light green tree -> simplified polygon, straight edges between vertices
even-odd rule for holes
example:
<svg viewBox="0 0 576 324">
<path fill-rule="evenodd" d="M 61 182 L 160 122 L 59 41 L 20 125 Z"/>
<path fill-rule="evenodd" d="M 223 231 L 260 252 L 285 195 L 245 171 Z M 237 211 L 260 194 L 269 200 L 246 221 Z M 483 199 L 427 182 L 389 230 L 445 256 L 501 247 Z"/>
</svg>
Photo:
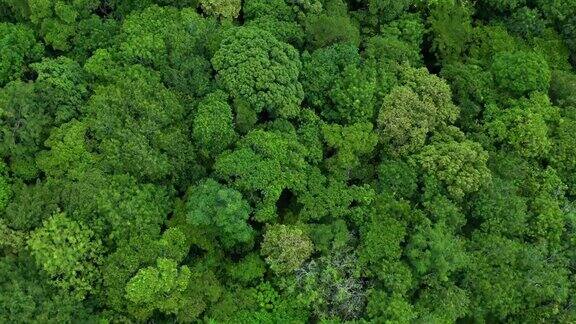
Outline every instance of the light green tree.
<svg viewBox="0 0 576 324">
<path fill-rule="evenodd" d="M 94 292 L 100 279 L 98 267 L 101 262 L 103 250 L 99 239 L 94 236 L 94 232 L 82 224 L 67 218 L 65 214 L 59 213 L 44 221 L 43 226 L 31 233 L 28 243 L 32 255 L 40 267 L 51 277 L 53 285 L 68 292 L 78 299 L 84 299 L 87 294 Z"/>
<path fill-rule="evenodd" d="M 201 0 L 200 4 L 205 13 L 218 17 L 221 17 L 225 19 L 232 18 L 237 18 L 240 12 L 241 8 L 241 0 Z"/>
<path fill-rule="evenodd" d="M 261 248 L 262 255 L 266 256 L 265 260 L 273 271 L 278 274 L 289 273 L 295 270 L 305 261 L 309 258 L 313 250 L 313 246 L 311 241 L 302 229 L 294 226 L 284 225 L 270 225 L 266 230 Z"/>
<path fill-rule="evenodd" d="M 452 103 L 451 92 L 448 84 L 437 76 L 429 74 L 426 69 L 416 69 L 405 66 L 401 72 L 400 81 L 401 85 L 394 87 L 390 93 L 385 97 L 377 119 L 377 123 L 381 142 L 386 145 L 385 151 L 395 156 L 401 156 L 416 152 L 424 146 L 430 133 L 437 128 L 452 123 L 458 115 L 459 109 Z"/>
<path fill-rule="evenodd" d="M 176 262 L 170 259 L 158 258 L 155 267 L 149 267 L 141 269 L 138 272 L 126 285 L 126 299 L 138 306 L 133 309 L 137 317 L 142 320 L 149 318 L 155 310 L 168 314 L 177 314 L 184 311 L 187 303 L 185 292 L 190 284 L 191 272 L 187 266 L 178 267 Z"/>
</svg>

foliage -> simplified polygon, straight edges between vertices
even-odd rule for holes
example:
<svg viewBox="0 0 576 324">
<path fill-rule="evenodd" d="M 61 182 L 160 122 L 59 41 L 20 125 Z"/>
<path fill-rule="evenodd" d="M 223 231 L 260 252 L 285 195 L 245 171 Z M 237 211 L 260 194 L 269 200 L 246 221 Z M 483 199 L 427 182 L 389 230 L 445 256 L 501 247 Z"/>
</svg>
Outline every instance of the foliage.
<svg viewBox="0 0 576 324">
<path fill-rule="evenodd" d="M 213 28 L 213 24 L 205 20 L 193 10 L 189 9 L 178 10 L 168 7 L 151 6 L 140 12 L 135 12 L 131 14 L 123 21 L 119 37 L 120 42 L 111 49 L 112 53 L 118 52 L 119 59 L 127 64 L 140 64 L 152 68 L 158 72 L 165 86 L 187 95 L 203 95 L 208 91 L 211 70 L 209 61 L 204 55 L 208 47 L 207 33 Z"/>
<path fill-rule="evenodd" d="M 279 41 L 270 33 L 256 28 L 248 27 L 240 27 L 231 30 L 212 59 L 212 63 L 218 74 L 218 79 L 233 98 L 247 101 L 257 113 L 263 110 L 280 117 L 289 117 L 297 115 L 303 95 L 302 87 L 297 80 L 301 66 L 297 51 L 290 45 Z"/>
<path fill-rule="evenodd" d="M 548 97 L 543 94 L 533 93 L 529 99 L 525 98 L 515 101 L 511 101 L 511 107 L 504 109 L 500 109 L 495 106 L 488 107 L 486 111 L 487 133 L 492 136 L 497 140 L 505 143 L 523 156 L 530 157 L 547 156 L 551 146 L 551 141 L 549 137 L 550 129 L 559 118 L 557 109 L 551 105 Z"/>
<path fill-rule="evenodd" d="M 446 187 L 447 192 L 455 199 L 461 199 L 467 194 L 473 193 L 490 180 L 490 170 L 485 166 L 488 159 L 488 155 L 479 144 L 471 141 L 467 141 L 459 143 L 455 142 L 443 143 L 434 143 L 424 148 L 417 158 L 422 169 L 426 181 L 441 181 Z"/>
<path fill-rule="evenodd" d="M 216 160 L 214 168 L 219 178 L 230 182 L 250 200 L 256 204 L 255 219 L 262 222 L 273 220 L 276 216 L 276 204 L 284 190 L 302 190 L 308 167 L 305 158 L 307 154 L 305 147 L 297 141 L 295 134 L 283 133 L 255 129 L 247 134 L 238 144 L 236 150 L 224 152 Z"/>
<path fill-rule="evenodd" d="M 359 318 L 365 302 L 366 293 L 363 280 L 358 274 L 357 263 L 357 256 L 349 251 L 344 251 L 308 261 L 301 266 L 296 270 L 297 282 L 297 293 L 300 295 L 311 295 L 313 314 L 320 319 L 326 319 L 337 318 L 347 320 Z M 300 296 L 296 298 L 304 298 Z"/>
<path fill-rule="evenodd" d="M 86 294 L 93 291 L 99 278 L 97 267 L 100 260 L 101 248 L 99 240 L 94 240 L 94 233 L 87 227 L 71 220 L 64 214 L 56 214 L 42 224 L 43 226 L 32 233 L 28 242 L 32 254 L 38 265 L 52 277 L 54 285 L 71 294 L 74 298 L 83 299 Z"/>
<path fill-rule="evenodd" d="M 429 73 L 424 69 L 405 68 L 401 79 L 402 85 L 394 87 L 390 93 L 385 97 L 377 119 L 377 124 L 380 130 L 380 141 L 386 145 L 386 150 L 391 154 L 399 156 L 416 152 L 423 147 L 426 142 L 428 135 L 438 127 L 448 125 L 456 119 L 459 109 L 452 103 L 450 87 L 441 79 Z"/>
<path fill-rule="evenodd" d="M 5 164 L 1 162 L 0 167 L 0 213 L 2 210 L 3 212 L 6 207 L 10 199 L 12 194 L 12 190 L 7 175 L 7 168 Z"/>
<path fill-rule="evenodd" d="M 241 0 L 203 0 L 199 2 L 206 13 L 224 18 L 237 18 L 240 12 L 241 6 Z"/>
<path fill-rule="evenodd" d="M 99 5 L 97 1 L 89 0 L 78 0 L 72 1 L 68 0 L 60 1 L 30 0 L 20 1 L 10 0 L 6 0 L 7 3 L 26 18 L 37 30 L 42 36 L 46 43 L 50 45 L 56 49 L 65 51 L 70 49 L 72 45 L 71 40 L 77 31 L 78 25 L 81 21 L 90 17 Z"/>
<path fill-rule="evenodd" d="M 360 157 L 371 153 L 376 145 L 378 140 L 376 134 L 372 132 L 372 123 L 359 123 L 345 127 L 338 125 L 323 125 L 321 129 L 328 147 L 336 151 L 334 155 L 326 160 L 327 168 L 336 170 L 341 169 L 347 171 L 353 168 L 360 166 Z"/>
<path fill-rule="evenodd" d="M 311 241 L 301 229 L 296 227 L 284 225 L 272 225 L 267 228 L 262 245 L 261 252 L 266 257 L 266 261 L 272 270 L 278 274 L 291 272 L 297 269 L 311 255 L 313 246 Z"/>
<path fill-rule="evenodd" d="M 0 23 L 0 45 L 2 48 L 0 55 L 1 62 L 0 69 L 0 85 L 4 85 L 10 81 L 18 79 L 24 75 L 28 70 L 26 65 L 41 58 L 44 49 L 42 45 L 36 41 L 34 31 L 24 25 L 18 25 L 7 23 Z"/>
<path fill-rule="evenodd" d="M 576 1 L 567 0 L 0 0 L 0 323 L 576 323 L 576 264 Z"/>
<path fill-rule="evenodd" d="M 464 5 L 458 4 L 453 5 L 436 6 L 431 9 L 431 13 L 429 19 L 430 27 L 433 36 L 431 49 L 438 57 L 440 61 L 445 62 L 457 61 L 463 53 L 472 31 L 470 14 L 470 8 Z"/>
<path fill-rule="evenodd" d="M 358 47 L 360 40 L 359 31 L 350 18 L 345 12 L 345 4 L 336 0 L 329 3 L 333 6 L 328 6 L 320 13 L 308 16 L 305 23 L 305 27 L 308 38 L 308 43 L 312 49 L 316 49 L 328 46 L 334 44 L 350 44 Z"/>
<path fill-rule="evenodd" d="M 144 180 L 154 181 L 169 177 L 176 179 L 184 177 L 184 170 L 194 166 L 193 160 L 194 154 L 185 129 L 182 124 L 186 112 L 174 94 L 164 87 L 155 73 L 140 66 L 132 66 L 126 70 L 124 77 L 110 84 L 97 87 L 84 110 L 105 168 L 122 173 L 127 173 Z"/>
<path fill-rule="evenodd" d="M 238 243 L 245 243 L 251 240 L 254 233 L 252 228 L 246 222 L 249 216 L 250 210 L 249 204 L 244 200 L 239 192 L 221 185 L 210 178 L 199 185 L 190 189 L 188 194 L 189 198 L 186 204 L 188 212 L 188 221 L 194 225 L 207 227 L 209 230 L 216 229 L 216 234 L 225 247 L 231 247 Z"/>
<path fill-rule="evenodd" d="M 548 65 L 543 56 L 536 53 L 524 52 L 504 52 L 496 55 L 492 66 L 492 70 L 496 84 L 502 90 L 510 92 L 511 95 L 521 96 L 533 91 L 540 91 L 544 92 L 548 89 L 551 77 Z"/>
<path fill-rule="evenodd" d="M 169 259 L 159 258 L 156 267 L 149 267 L 139 270 L 137 274 L 129 281 L 126 287 L 126 296 L 128 300 L 138 306 L 138 310 L 136 316 L 142 319 L 149 317 L 155 309 L 168 314 L 174 313 L 176 314 L 185 307 L 186 300 L 183 294 L 190 282 L 191 271 L 187 266 L 182 266 L 179 270 L 175 261 Z"/>
<path fill-rule="evenodd" d="M 196 115 L 193 121 L 192 131 L 192 135 L 197 144 L 201 148 L 201 152 L 207 157 L 215 157 L 234 142 L 237 136 L 233 127 L 233 117 L 231 108 L 227 102 L 228 96 L 222 92 L 216 92 L 205 97 L 198 105 Z"/>
</svg>

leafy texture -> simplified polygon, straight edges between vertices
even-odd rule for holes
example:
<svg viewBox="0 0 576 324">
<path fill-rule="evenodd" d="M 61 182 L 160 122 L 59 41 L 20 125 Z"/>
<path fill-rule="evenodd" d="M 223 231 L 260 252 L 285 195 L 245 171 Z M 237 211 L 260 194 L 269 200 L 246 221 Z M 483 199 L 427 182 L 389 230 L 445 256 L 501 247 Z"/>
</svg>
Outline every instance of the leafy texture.
<svg viewBox="0 0 576 324">
<path fill-rule="evenodd" d="M 0 323 L 576 323 L 576 0 L 0 0 Z"/>
<path fill-rule="evenodd" d="M 303 92 L 301 85 L 297 80 L 301 66 L 297 51 L 290 45 L 279 41 L 268 32 L 256 28 L 240 27 L 231 31 L 221 43 L 219 48 L 212 59 L 212 63 L 218 74 L 218 79 L 234 99 L 247 102 L 258 112 L 265 110 L 274 115 L 282 117 L 288 117 L 295 116 L 299 110 L 299 105 L 302 100 Z"/>
</svg>

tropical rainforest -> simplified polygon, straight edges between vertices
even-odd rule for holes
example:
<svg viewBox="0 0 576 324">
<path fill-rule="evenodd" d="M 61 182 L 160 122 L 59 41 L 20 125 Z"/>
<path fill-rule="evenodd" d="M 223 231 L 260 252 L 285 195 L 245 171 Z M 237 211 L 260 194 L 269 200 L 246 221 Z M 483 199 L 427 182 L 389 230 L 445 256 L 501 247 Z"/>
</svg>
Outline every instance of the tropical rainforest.
<svg viewBox="0 0 576 324">
<path fill-rule="evenodd" d="M 0 323 L 575 323 L 576 311 L 576 0 L 0 0 Z"/>
</svg>

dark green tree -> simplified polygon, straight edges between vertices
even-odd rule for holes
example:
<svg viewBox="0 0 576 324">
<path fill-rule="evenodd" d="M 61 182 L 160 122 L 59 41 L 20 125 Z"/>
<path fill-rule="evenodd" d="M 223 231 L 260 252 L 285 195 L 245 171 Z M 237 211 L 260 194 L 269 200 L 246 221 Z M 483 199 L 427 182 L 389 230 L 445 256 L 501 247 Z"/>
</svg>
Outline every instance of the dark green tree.
<svg viewBox="0 0 576 324">
<path fill-rule="evenodd" d="M 247 222 L 250 212 L 250 206 L 242 197 L 238 191 L 228 188 L 211 179 L 209 179 L 196 186 L 190 188 L 186 204 L 188 221 L 193 225 L 206 227 L 208 231 L 214 231 L 215 234 L 226 248 L 230 248 L 237 244 L 250 242 L 254 235 L 254 231 Z"/>
<path fill-rule="evenodd" d="M 41 43 L 37 42 L 34 32 L 28 27 L 24 25 L 7 23 L 0 23 L 0 46 L 2 49 L 0 56 L 0 86 L 3 86 L 10 81 L 17 80 L 25 76 L 25 74 L 30 72 L 28 64 L 39 60 L 44 53 L 44 49 Z"/>
</svg>

